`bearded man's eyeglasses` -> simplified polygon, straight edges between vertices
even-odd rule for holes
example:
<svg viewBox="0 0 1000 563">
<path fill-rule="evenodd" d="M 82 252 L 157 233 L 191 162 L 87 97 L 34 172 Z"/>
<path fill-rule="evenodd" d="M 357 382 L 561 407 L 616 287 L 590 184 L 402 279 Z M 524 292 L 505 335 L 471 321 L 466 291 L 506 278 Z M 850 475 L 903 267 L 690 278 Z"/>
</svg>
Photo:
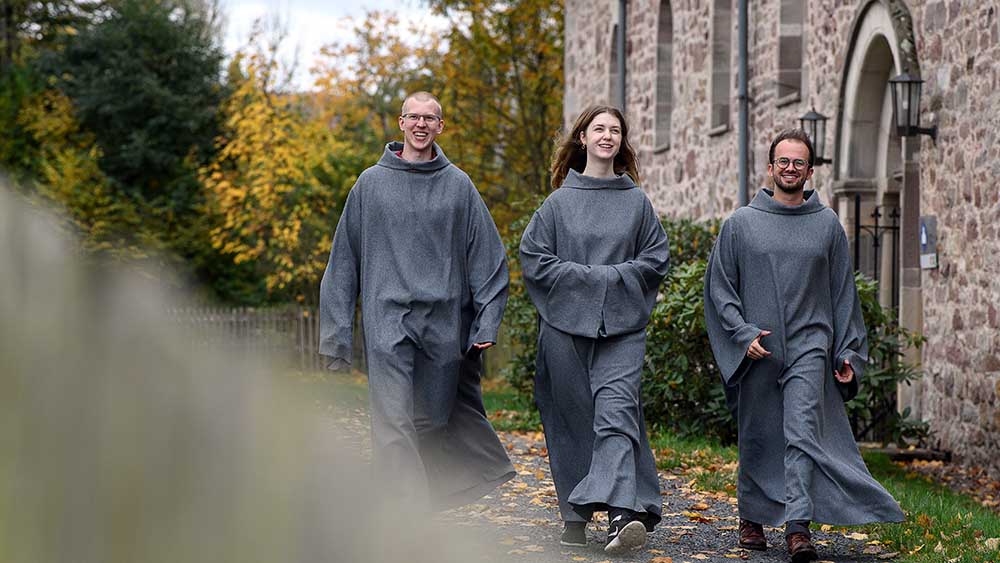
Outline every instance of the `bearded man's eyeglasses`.
<svg viewBox="0 0 1000 563">
<path fill-rule="evenodd" d="M 790 164 L 793 165 L 795 170 L 800 171 L 805 170 L 809 165 L 808 161 L 801 159 L 790 159 L 786 157 L 780 157 L 771 162 L 780 169 L 786 169 Z"/>
</svg>

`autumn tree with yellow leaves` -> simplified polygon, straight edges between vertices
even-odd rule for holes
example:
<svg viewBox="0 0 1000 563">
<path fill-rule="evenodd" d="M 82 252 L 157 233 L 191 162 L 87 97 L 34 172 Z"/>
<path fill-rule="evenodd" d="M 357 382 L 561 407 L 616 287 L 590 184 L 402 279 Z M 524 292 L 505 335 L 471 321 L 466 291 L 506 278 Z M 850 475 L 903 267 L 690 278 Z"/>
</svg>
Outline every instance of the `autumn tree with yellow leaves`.
<svg viewBox="0 0 1000 563">
<path fill-rule="evenodd" d="M 489 0 L 429 0 L 431 8 L 448 19 L 450 26 L 443 36 L 449 48 L 433 73 L 440 82 L 440 94 L 449 116 L 449 134 L 441 140 L 446 151 L 474 180 L 488 203 L 501 231 L 506 232 L 513 220 L 537 203 L 538 196 L 549 192 L 549 169 L 556 139 L 562 126 L 563 66 L 563 2 L 559 0 L 515 0 L 504 2 Z"/>
<path fill-rule="evenodd" d="M 210 210 L 221 220 L 211 233 L 214 246 L 239 264 L 248 262 L 265 280 L 267 289 L 273 300 L 294 299 L 309 301 L 315 293 L 329 254 L 339 204 L 345 197 L 343 181 L 330 183 L 339 175 L 329 159 L 351 149 L 336 141 L 320 121 L 307 115 L 297 97 L 274 91 L 274 82 L 279 70 L 273 55 L 276 49 L 262 45 L 259 36 L 236 57 L 234 66 L 242 74 L 234 79 L 234 91 L 224 105 L 223 134 L 218 138 L 216 158 L 201 170 L 201 181 L 210 199 Z"/>
<path fill-rule="evenodd" d="M 141 219 L 134 202 L 126 198 L 118 197 L 98 165 L 100 150 L 91 134 L 81 129 L 70 100 L 58 90 L 48 88 L 27 101 L 18 116 L 18 122 L 30 135 L 39 148 L 34 160 L 33 190 L 29 194 L 62 211 L 76 232 L 82 234 L 82 245 L 88 250 L 101 251 L 128 258 L 144 257 L 147 249 L 158 246 L 155 241 L 142 236 Z"/>
</svg>

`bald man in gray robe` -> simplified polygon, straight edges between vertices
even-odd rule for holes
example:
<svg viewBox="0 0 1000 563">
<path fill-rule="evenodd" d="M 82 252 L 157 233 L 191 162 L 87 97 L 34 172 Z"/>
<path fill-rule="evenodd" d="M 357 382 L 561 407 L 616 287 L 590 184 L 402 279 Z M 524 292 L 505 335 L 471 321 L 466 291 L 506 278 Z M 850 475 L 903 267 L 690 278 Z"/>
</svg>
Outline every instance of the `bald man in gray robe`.
<svg viewBox="0 0 1000 563">
<path fill-rule="evenodd" d="M 710 257 L 705 280 L 705 317 L 712 348 L 724 380 L 736 402 L 740 462 L 738 484 L 741 547 L 766 549 L 761 524 L 786 526 L 786 542 L 795 563 L 817 559 L 808 531 L 811 520 L 840 526 L 905 519 L 897 503 L 869 473 L 861 457 L 843 403 L 855 395 L 867 360 L 866 334 L 854 281 L 846 236 L 835 213 L 820 202 L 816 193 L 802 188 L 812 173 L 812 147 L 804 133 L 795 130 L 782 133 L 771 146 L 769 170 L 776 190 L 761 190 L 749 205 L 734 212 L 723 225 Z"/>
<path fill-rule="evenodd" d="M 351 191 L 337 227 L 329 263 L 321 284 L 320 305 L 321 334 L 320 353 L 332 359 L 331 368 L 343 368 L 351 362 L 356 299 L 360 294 L 366 352 L 375 473 L 387 492 L 441 509 L 472 502 L 516 475 L 505 451 L 485 415 L 480 386 L 481 352 L 495 342 L 507 298 L 508 278 L 505 249 L 490 214 L 469 177 L 449 161 L 434 139 L 443 127 L 440 104 L 429 94 L 418 93 L 407 99 L 399 120 L 405 142 L 388 143 L 378 164 L 364 171 Z"/>
</svg>

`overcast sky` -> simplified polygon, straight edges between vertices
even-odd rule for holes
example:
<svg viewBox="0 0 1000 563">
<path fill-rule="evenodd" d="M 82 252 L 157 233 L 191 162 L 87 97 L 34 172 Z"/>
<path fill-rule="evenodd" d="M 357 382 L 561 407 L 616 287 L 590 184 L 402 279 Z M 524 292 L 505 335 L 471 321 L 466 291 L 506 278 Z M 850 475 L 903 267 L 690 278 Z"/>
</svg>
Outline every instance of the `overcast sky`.
<svg viewBox="0 0 1000 563">
<path fill-rule="evenodd" d="M 344 20 L 350 16 L 362 20 L 366 12 L 371 10 L 394 11 L 399 15 L 404 30 L 411 21 L 427 23 L 437 20 L 420 0 L 221 0 L 221 6 L 227 17 L 225 48 L 227 53 L 232 54 L 247 41 L 254 21 L 259 18 L 278 16 L 288 29 L 288 36 L 284 45 L 282 59 L 291 61 L 297 47 L 299 55 L 295 83 L 299 89 L 307 89 L 313 84 L 308 71 L 314 58 L 323 45 L 351 37 L 352 26 Z"/>
</svg>

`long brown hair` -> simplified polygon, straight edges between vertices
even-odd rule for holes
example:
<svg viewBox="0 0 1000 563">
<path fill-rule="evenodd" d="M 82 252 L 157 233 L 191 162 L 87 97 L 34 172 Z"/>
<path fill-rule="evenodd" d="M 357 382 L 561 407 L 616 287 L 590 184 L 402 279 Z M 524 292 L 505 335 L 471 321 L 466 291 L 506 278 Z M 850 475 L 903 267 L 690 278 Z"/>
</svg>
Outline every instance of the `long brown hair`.
<svg viewBox="0 0 1000 563">
<path fill-rule="evenodd" d="M 585 131 L 594 118 L 603 113 L 607 113 L 617 118 L 621 125 L 622 136 L 619 150 L 614 159 L 613 168 L 615 174 L 628 174 L 636 184 L 640 183 L 638 163 L 634 150 L 628 140 L 628 126 L 622 113 L 617 107 L 606 105 L 591 105 L 581 112 L 570 132 L 558 142 L 551 169 L 552 175 L 551 185 L 554 190 L 561 186 L 571 168 L 581 173 L 585 170 L 587 158 L 586 149 L 580 141 L 580 134 Z"/>
</svg>

